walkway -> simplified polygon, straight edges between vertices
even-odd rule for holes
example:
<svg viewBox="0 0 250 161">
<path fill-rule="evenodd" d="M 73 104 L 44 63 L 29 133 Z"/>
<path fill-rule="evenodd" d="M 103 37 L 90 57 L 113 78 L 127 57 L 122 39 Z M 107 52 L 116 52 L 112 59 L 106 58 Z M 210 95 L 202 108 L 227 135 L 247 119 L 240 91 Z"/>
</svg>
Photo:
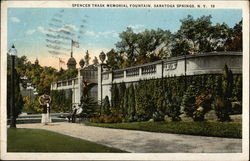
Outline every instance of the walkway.
<svg viewBox="0 0 250 161">
<path fill-rule="evenodd" d="M 155 153 L 159 152 L 164 153 L 185 153 L 189 152 L 198 153 L 206 152 L 221 153 L 225 152 L 228 153 L 241 152 L 242 150 L 241 145 L 242 139 L 221 138 L 217 137 L 209 137 L 197 136 L 185 135 L 173 134 L 159 133 L 130 130 L 113 129 L 97 127 L 86 126 L 82 124 L 69 123 L 65 122 L 57 122 L 45 126 L 39 123 L 31 124 L 18 124 L 17 127 L 20 128 L 33 128 L 44 129 L 75 137 L 90 141 L 124 150 L 129 152 L 144 153 Z"/>
</svg>

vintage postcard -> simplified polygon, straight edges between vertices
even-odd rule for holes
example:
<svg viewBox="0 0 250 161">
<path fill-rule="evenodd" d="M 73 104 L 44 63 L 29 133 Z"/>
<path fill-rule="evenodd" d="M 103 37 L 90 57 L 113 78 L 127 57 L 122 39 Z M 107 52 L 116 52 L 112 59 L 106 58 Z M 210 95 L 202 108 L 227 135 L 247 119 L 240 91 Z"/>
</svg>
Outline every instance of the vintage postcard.
<svg viewBox="0 0 250 161">
<path fill-rule="evenodd" d="M 1 8 L 1 134 L 1 159 L 6 160 L 249 160 L 249 2 L 245 0 L 239 1 L 118 1 L 34 1 L 1 1 Z"/>
</svg>

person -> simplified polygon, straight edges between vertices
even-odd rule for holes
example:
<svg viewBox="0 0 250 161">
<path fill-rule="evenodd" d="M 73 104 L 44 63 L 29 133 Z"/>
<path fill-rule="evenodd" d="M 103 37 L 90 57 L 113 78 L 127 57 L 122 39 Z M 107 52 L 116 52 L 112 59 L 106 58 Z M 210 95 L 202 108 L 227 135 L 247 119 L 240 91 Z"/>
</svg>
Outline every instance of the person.
<svg viewBox="0 0 250 161">
<path fill-rule="evenodd" d="M 75 123 L 76 114 L 77 110 L 76 106 L 74 105 L 72 109 L 72 112 L 68 114 L 70 115 L 67 115 L 68 121 L 69 122 Z"/>
<path fill-rule="evenodd" d="M 40 96 L 38 100 L 39 100 L 40 105 L 42 109 L 42 118 L 41 122 L 43 125 L 47 125 L 50 121 L 51 123 L 51 119 L 49 115 L 50 107 L 49 103 L 51 102 L 51 99 L 49 95 L 43 94 L 45 95 Z"/>
<path fill-rule="evenodd" d="M 75 105 L 73 107 L 73 111 L 71 117 L 72 123 L 75 123 L 76 115 L 77 109 Z"/>
</svg>

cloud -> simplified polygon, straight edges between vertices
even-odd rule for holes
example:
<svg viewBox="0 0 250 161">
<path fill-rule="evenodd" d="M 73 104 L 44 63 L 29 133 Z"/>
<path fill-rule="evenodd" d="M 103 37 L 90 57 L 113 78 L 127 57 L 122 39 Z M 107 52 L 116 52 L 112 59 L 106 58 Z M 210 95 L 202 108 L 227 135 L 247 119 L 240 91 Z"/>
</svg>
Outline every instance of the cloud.
<svg viewBox="0 0 250 161">
<path fill-rule="evenodd" d="M 12 17 L 9 19 L 13 22 L 14 22 L 18 23 L 22 21 L 16 17 Z"/>
<path fill-rule="evenodd" d="M 39 26 L 38 25 L 37 30 L 45 34 L 49 32 L 43 28 L 45 27 Z"/>
<path fill-rule="evenodd" d="M 98 33 L 96 33 L 93 31 L 86 31 L 85 34 L 86 36 L 95 37 L 93 38 L 98 38 L 99 37 Z"/>
<path fill-rule="evenodd" d="M 35 32 L 37 31 L 34 29 L 29 29 L 31 30 L 27 30 L 25 33 L 28 35 L 31 35 Z"/>
<path fill-rule="evenodd" d="M 137 25 L 129 25 L 128 27 L 132 28 L 133 29 L 138 29 L 145 28 L 145 26 L 140 24 L 135 24 Z"/>
</svg>

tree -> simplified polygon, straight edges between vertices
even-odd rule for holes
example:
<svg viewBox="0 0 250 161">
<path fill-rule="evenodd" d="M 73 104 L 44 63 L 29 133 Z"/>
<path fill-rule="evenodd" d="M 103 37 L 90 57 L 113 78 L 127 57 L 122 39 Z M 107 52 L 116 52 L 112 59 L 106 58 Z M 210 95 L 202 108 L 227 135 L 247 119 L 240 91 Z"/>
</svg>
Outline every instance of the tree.
<svg viewBox="0 0 250 161">
<path fill-rule="evenodd" d="M 182 100 L 181 109 L 182 114 L 183 112 L 189 117 L 193 118 L 193 115 L 195 111 L 197 108 L 196 104 L 195 103 L 196 100 L 195 99 L 197 95 L 197 89 L 196 91 L 195 87 L 193 82 L 187 89 L 187 90 L 184 95 Z"/>
<path fill-rule="evenodd" d="M 176 36 L 175 41 L 172 45 L 171 54 L 172 57 L 179 56 L 189 55 L 192 54 L 192 50 L 193 50 L 191 42 L 187 41 L 189 40 L 178 39 Z"/>
<path fill-rule="evenodd" d="M 222 92 L 220 96 L 218 96 L 215 100 L 215 110 L 218 117 L 219 121 L 230 121 L 230 117 L 229 115 L 232 110 L 232 106 L 231 102 L 232 100 L 233 82 L 233 76 L 232 71 L 228 69 L 227 65 L 226 64 L 223 70 L 222 77 L 222 83 L 221 88 L 222 86 Z"/>
<path fill-rule="evenodd" d="M 128 89 L 128 113 L 129 119 L 130 121 L 134 121 L 136 112 L 135 107 L 135 93 L 133 84 L 131 84 Z"/>
<path fill-rule="evenodd" d="M 123 118 L 126 114 L 126 110 L 124 106 L 126 106 L 124 104 L 126 103 L 123 101 L 127 101 L 125 99 L 126 92 L 125 94 L 126 88 L 125 82 L 122 82 L 119 86 L 120 100 L 120 108 L 122 112 L 123 116 Z"/>
<path fill-rule="evenodd" d="M 171 117 L 172 121 L 179 121 L 181 120 L 179 116 L 180 116 L 181 112 L 180 111 L 180 107 L 177 103 L 177 101 L 175 97 L 169 92 L 165 92 L 164 101 L 164 107 L 167 109 L 165 110 L 167 115 L 170 117 Z"/>
<path fill-rule="evenodd" d="M 153 87 L 154 88 L 153 91 L 153 95 L 155 110 L 153 117 L 155 121 L 163 121 L 164 119 L 165 113 L 165 109 L 163 105 L 164 103 L 164 92 L 162 86 L 163 88 L 163 80 L 159 79 L 158 80 L 154 80 Z"/>
<path fill-rule="evenodd" d="M 104 114 L 105 115 L 109 115 L 111 113 L 110 106 L 109 97 L 107 96 L 105 96 L 102 107 L 101 112 L 102 116 Z"/>
<path fill-rule="evenodd" d="M 99 61 L 97 57 L 95 56 L 93 60 L 93 65 L 98 65 L 99 63 Z"/>
<path fill-rule="evenodd" d="M 119 105 L 120 101 L 120 97 L 119 90 L 116 83 L 114 83 L 111 88 L 111 107 L 114 109 L 120 110 L 119 109 L 120 103 Z"/>
<path fill-rule="evenodd" d="M 87 118 L 92 118 L 97 116 L 98 114 L 98 105 L 97 101 L 93 98 L 86 96 L 84 97 L 82 97 L 81 100 L 81 107 L 83 110 L 81 114 L 82 117 Z"/>
<path fill-rule="evenodd" d="M 219 121 L 223 122 L 225 121 L 229 121 L 231 120 L 229 114 L 231 111 L 231 106 L 232 106 L 230 101 L 227 98 L 219 97 L 215 99 L 214 107 L 215 107 L 216 114 L 218 117 Z"/>
<path fill-rule="evenodd" d="M 158 28 L 157 30 L 152 30 L 154 29 L 148 30 L 144 30 L 144 31 L 137 34 L 137 44 L 138 55 L 136 61 L 137 63 L 135 64 L 141 64 L 158 60 L 161 58 L 159 55 L 156 55 L 156 48 L 163 44 L 166 46 L 167 45 L 170 43 L 171 36 L 172 36 L 170 31 L 166 30 L 163 30 Z"/>
<path fill-rule="evenodd" d="M 231 34 L 229 38 L 226 43 L 226 50 L 231 51 L 242 51 L 242 41 L 243 43 L 242 38 L 242 19 L 238 24 L 237 23 L 231 31 Z"/>
<path fill-rule="evenodd" d="M 228 42 L 228 38 L 229 40 L 231 36 L 231 30 L 227 24 L 224 23 L 220 24 L 218 22 L 215 26 L 211 26 L 210 29 L 210 36 L 208 37 L 210 40 L 210 51 L 224 51 L 226 50 L 225 46 L 226 46 Z"/>
<path fill-rule="evenodd" d="M 223 97 L 227 98 L 231 98 L 232 97 L 233 85 L 233 75 L 231 70 L 227 68 L 229 67 L 226 64 L 223 70 L 222 79 L 222 89 Z"/>
<path fill-rule="evenodd" d="M 193 49 L 196 52 L 201 52 L 210 51 L 210 44 L 208 39 L 210 32 L 209 33 L 212 22 L 211 21 L 211 15 L 207 16 L 203 16 L 195 20 L 191 15 L 188 15 L 187 18 L 182 19 L 181 22 L 181 26 L 179 31 L 178 29 L 178 32 L 181 36 L 182 34 L 183 39 L 187 39 L 187 40 L 192 42 L 194 46 Z"/>
<path fill-rule="evenodd" d="M 130 66 L 134 64 L 136 57 L 137 52 L 138 54 L 136 47 L 137 49 L 137 43 L 136 43 L 138 39 L 137 36 L 137 34 L 133 32 L 132 28 L 128 27 L 126 31 L 123 31 L 123 32 L 119 34 L 121 41 L 120 41 L 116 43 L 116 47 L 120 53 L 124 53 L 127 58 L 126 62 L 128 63 L 128 66 Z"/>
<path fill-rule="evenodd" d="M 242 102 L 242 75 L 238 75 L 236 78 L 235 82 L 235 86 L 233 92 L 234 97 L 236 97 L 234 99 L 240 102 Z"/>
<path fill-rule="evenodd" d="M 152 81 L 141 80 L 143 81 L 139 81 L 136 89 L 136 110 L 138 117 L 138 121 L 145 121 L 151 119 L 153 114 L 155 111 L 155 104 L 153 94 L 153 85 Z"/>
<path fill-rule="evenodd" d="M 117 53 L 114 49 L 112 49 L 108 52 L 107 53 L 107 59 L 106 61 L 108 66 L 110 66 L 113 70 L 121 68 L 122 66 L 123 61 L 124 61 L 122 56 Z"/>
<path fill-rule="evenodd" d="M 68 90 L 70 89 L 66 90 L 52 90 L 50 93 L 50 94 L 52 101 L 51 106 L 53 111 L 58 112 L 69 112 L 71 110 L 72 100 L 72 90 Z"/>
<path fill-rule="evenodd" d="M 87 51 L 85 57 L 84 55 L 84 60 L 87 67 L 89 64 L 90 58 L 88 50 Z"/>
<path fill-rule="evenodd" d="M 128 94 L 129 96 L 128 88 L 125 88 L 125 90 L 122 98 L 121 105 L 122 109 L 123 117 L 127 119 L 128 115 L 128 107 L 129 109 L 128 98 L 129 97 Z"/>
</svg>

